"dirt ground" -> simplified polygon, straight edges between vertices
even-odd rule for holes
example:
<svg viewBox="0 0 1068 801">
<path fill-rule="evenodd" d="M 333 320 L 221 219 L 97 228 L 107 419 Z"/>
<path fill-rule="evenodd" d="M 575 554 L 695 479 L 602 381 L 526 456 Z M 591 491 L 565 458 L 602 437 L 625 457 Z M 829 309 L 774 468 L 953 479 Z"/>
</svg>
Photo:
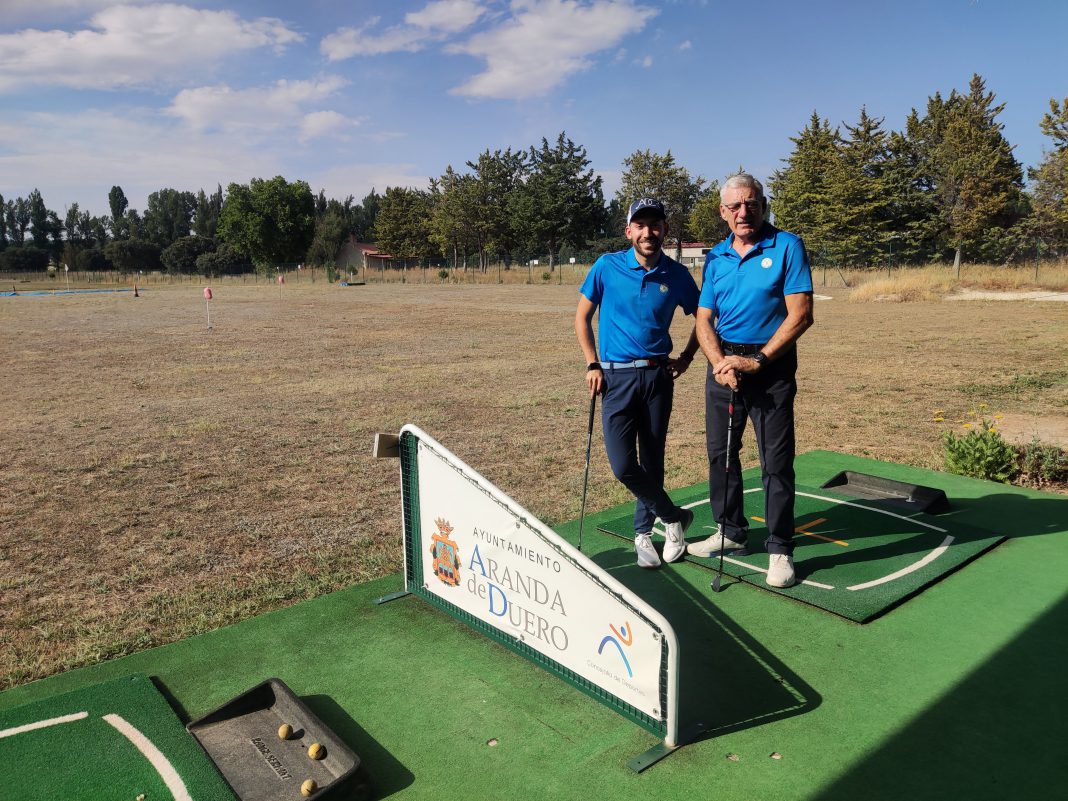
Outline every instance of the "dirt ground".
<svg viewBox="0 0 1068 801">
<path fill-rule="evenodd" d="M 588 401 L 583 384 L 584 364 L 573 335 L 574 286 L 367 285 L 343 288 L 318 285 L 299 287 L 238 286 L 216 289 L 208 331 L 200 286 L 153 287 L 140 293 L 0 298 L 0 437 L 0 688 L 183 637 L 399 569 L 401 563 L 398 462 L 370 458 L 373 435 L 414 421 L 550 525 L 579 515 Z M 1068 321 L 1064 304 L 987 302 L 850 304 L 837 298 L 816 301 L 816 325 L 801 341 L 798 450 L 820 448 L 939 468 L 941 433 L 983 416 L 1065 425 L 1068 420 Z M 695 365 L 677 387 L 666 482 L 674 488 L 706 479 L 702 370 Z M 588 506 L 593 511 L 627 500 L 595 446 Z M 746 433 L 745 466 L 755 464 L 751 433 Z M 677 347 L 689 333 L 686 321 L 676 325 Z"/>
</svg>

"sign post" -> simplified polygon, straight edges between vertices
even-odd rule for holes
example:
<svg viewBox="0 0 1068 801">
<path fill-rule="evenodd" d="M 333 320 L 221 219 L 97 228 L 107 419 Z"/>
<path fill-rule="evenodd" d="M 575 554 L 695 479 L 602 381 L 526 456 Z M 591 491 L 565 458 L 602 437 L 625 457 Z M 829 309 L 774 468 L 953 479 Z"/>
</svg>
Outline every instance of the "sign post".
<svg viewBox="0 0 1068 801">
<path fill-rule="evenodd" d="M 210 320 L 210 305 L 213 295 L 210 287 L 204 287 L 203 294 L 206 302 L 207 324 L 207 330 L 212 328 Z"/>
</svg>

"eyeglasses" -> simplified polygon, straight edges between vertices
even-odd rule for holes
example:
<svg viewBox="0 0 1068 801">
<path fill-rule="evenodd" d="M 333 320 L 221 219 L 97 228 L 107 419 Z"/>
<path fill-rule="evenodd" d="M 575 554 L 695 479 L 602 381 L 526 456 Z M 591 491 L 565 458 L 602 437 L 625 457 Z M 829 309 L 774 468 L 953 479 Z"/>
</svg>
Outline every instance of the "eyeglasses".
<svg viewBox="0 0 1068 801">
<path fill-rule="evenodd" d="M 724 208 L 733 214 L 736 214 L 741 208 L 744 205 L 746 209 L 749 213 L 754 214 L 762 210 L 762 200 L 748 200 L 743 202 L 737 202 L 729 204 L 723 204 Z"/>
</svg>

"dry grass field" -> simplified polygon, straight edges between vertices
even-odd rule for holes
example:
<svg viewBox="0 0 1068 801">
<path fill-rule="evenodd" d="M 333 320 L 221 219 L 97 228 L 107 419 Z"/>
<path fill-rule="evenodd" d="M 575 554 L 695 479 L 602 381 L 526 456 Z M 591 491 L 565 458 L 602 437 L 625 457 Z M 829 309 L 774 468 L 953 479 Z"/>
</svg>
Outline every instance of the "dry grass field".
<svg viewBox="0 0 1068 801">
<path fill-rule="evenodd" d="M 212 303 L 212 329 L 207 331 L 201 285 L 151 286 L 136 300 L 130 293 L 0 298 L 0 438 L 0 689 L 73 667 L 184 637 L 398 569 L 400 562 L 398 462 L 370 459 L 373 433 L 414 421 L 549 524 L 574 518 L 579 512 L 588 401 L 572 325 L 577 288 L 549 285 L 376 284 L 343 288 L 318 283 L 293 286 L 219 285 Z M 822 448 L 930 467 L 940 467 L 940 434 L 971 412 L 1068 423 L 1068 303 L 974 302 L 852 303 L 832 282 L 816 305 L 816 325 L 801 341 L 798 450 Z M 704 480 L 702 370 L 696 366 L 679 380 L 668 457 L 668 483 L 672 488 Z M 588 509 L 596 510 L 625 501 L 600 449 L 594 448 Z M 683 344 L 689 322 L 679 320 L 675 343 Z M 749 432 L 745 466 L 756 463 Z"/>
</svg>

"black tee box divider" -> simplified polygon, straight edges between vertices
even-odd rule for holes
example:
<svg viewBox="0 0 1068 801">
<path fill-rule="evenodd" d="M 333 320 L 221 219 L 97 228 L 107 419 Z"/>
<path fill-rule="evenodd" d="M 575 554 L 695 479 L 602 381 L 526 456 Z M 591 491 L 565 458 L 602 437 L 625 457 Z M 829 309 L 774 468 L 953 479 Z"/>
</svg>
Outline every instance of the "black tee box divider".
<svg viewBox="0 0 1068 801">
<path fill-rule="evenodd" d="M 949 510 L 949 505 L 946 493 L 940 489 L 884 478 L 879 476 L 851 471 L 842 471 L 821 485 L 821 489 L 832 488 L 843 495 L 854 498 L 884 501 L 889 505 L 908 511 L 936 514 Z"/>
<path fill-rule="evenodd" d="M 211 758 L 239 798 L 245 801 L 265 801 L 302 799 L 301 786 L 308 779 L 315 781 L 317 788 L 309 797 L 321 798 L 351 777 L 359 766 L 360 758 L 279 679 L 272 677 L 191 723 L 186 727 Z M 308 752 L 313 743 L 319 743 L 325 751 L 321 758 L 312 758 Z M 285 723 L 293 729 L 288 738 L 283 739 L 278 732 Z"/>
</svg>

